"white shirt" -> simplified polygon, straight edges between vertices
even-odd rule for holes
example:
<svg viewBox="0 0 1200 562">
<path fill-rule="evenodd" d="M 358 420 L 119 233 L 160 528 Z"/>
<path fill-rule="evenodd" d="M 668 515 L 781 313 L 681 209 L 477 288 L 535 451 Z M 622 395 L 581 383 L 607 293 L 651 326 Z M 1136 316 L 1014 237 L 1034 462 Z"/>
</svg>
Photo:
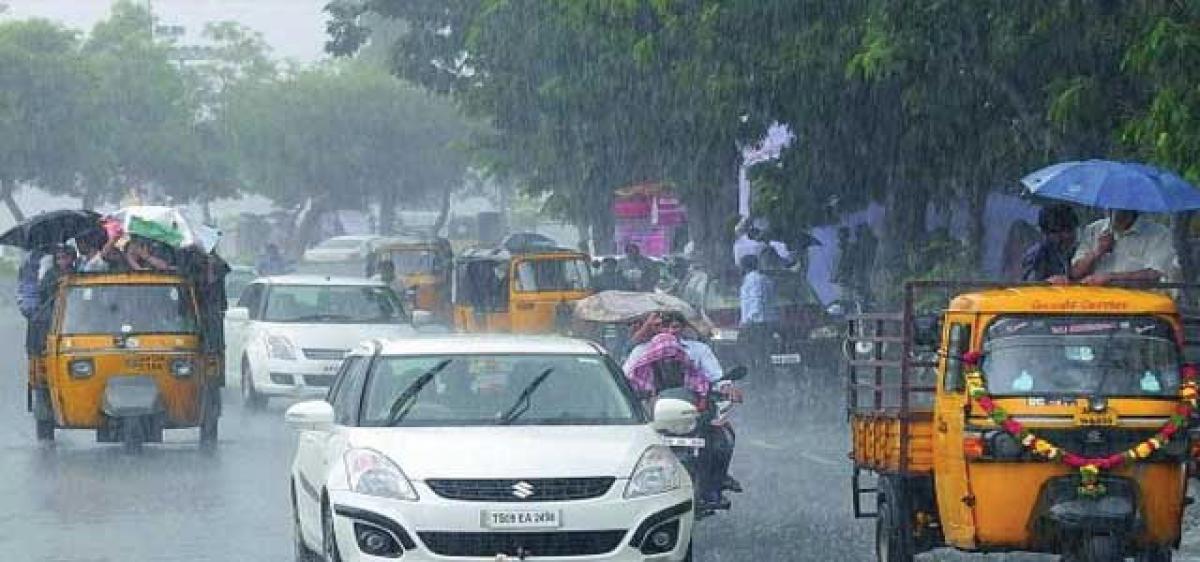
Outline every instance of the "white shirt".
<svg viewBox="0 0 1200 562">
<path fill-rule="evenodd" d="M 701 341 L 681 338 L 680 343 L 693 363 L 697 366 L 708 380 L 715 383 L 723 378 L 724 374 L 718 359 L 710 346 Z M 623 371 L 629 373 L 638 359 L 646 352 L 649 342 L 637 345 L 632 349 L 623 365 Z"/>
<path fill-rule="evenodd" d="M 1096 260 L 1093 273 L 1122 273 L 1153 269 L 1163 274 L 1161 281 L 1179 280 L 1181 272 L 1171 233 L 1166 227 L 1140 216 L 1125 233 L 1114 233 L 1114 242 L 1112 251 Z M 1083 231 L 1078 248 L 1072 261 L 1073 265 L 1081 261 L 1096 249 L 1100 237 L 1103 232 L 1110 229 L 1109 219 L 1101 219 L 1086 226 Z"/>
</svg>

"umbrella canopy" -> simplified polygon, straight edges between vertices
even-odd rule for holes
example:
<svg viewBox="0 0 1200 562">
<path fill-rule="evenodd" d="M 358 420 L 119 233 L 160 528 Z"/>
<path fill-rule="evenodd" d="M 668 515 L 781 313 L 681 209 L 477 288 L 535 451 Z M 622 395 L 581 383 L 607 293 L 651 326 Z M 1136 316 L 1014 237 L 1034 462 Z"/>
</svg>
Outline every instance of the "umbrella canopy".
<svg viewBox="0 0 1200 562">
<path fill-rule="evenodd" d="M 1044 168 L 1026 176 L 1021 181 L 1032 195 L 1104 209 L 1128 210 L 1152 213 L 1174 213 L 1200 209 L 1200 191 L 1179 176 L 1166 170 L 1143 164 L 1100 160 L 1089 160 L 1060 163 Z"/>
<path fill-rule="evenodd" d="M 655 312 L 676 312 L 682 314 L 691 326 L 703 335 L 708 336 L 712 331 L 712 325 L 691 306 L 679 298 L 667 294 L 618 291 L 604 291 L 574 302 L 574 316 L 581 320 L 602 323 L 621 323 L 632 322 Z"/>
<path fill-rule="evenodd" d="M 0 235 L 0 244 L 30 250 L 64 243 L 77 236 L 99 228 L 100 215 L 92 211 L 63 209 L 39 214 L 26 220 Z"/>
</svg>

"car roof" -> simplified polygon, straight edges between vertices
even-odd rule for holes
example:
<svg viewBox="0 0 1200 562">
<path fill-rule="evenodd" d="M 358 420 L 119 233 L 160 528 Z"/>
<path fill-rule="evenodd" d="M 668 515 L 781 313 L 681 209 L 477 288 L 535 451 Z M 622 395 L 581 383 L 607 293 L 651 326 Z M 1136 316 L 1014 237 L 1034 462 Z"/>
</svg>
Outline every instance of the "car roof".
<svg viewBox="0 0 1200 562">
<path fill-rule="evenodd" d="M 258 278 L 255 282 L 271 285 L 315 285 L 338 286 L 385 286 L 383 282 L 377 279 L 349 276 L 332 276 L 313 274 L 290 274 Z"/>
<path fill-rule="evenodd" d="M 422 355 L 467 355 L 474 354 L 487 355 L 494 354 L 599 355 L 603 352 L 596 344 L 582 339 L 553 336 L 476 334 L 439 334 L 435 335 L 417 335 L 378 341 L 382 344 L 381 355 L 415 356 Z M 354 354 L 369 354 L 373 352 L 373 346 L 369 344 L 355 349 Z"/>
</svg>

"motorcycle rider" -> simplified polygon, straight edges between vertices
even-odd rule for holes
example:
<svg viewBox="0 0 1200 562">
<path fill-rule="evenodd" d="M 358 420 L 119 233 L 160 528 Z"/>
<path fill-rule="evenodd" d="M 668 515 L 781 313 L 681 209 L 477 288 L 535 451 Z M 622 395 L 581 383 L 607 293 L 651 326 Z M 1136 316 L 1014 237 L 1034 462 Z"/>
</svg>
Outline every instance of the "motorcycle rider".
<svg viewBox="0 0 1200 562">
<path fill-rule="evenodd" d="M 710 346 L 696 338 L 693 332 L 687 329 L 686 319 L 676 311 L 650 315 L 634 334 L 634 341 L 644 340 L 631 350 L 623 368 L 636 389 L 647 386 L 647 372 L 638 369 L 671 357 L 669 346 L 676 345 L 681 348 L 690 364 L 683 369 L 696 369 L 710 385 L 715 385 L 718 391 L 734 402 L 742 401 L 741 392 L 728 381 L 721 381 L 725 373 Z M 701 484 L 703 488 L 701 509 L 728 509 L 730 503 L 721 493 L 726 490 L 739 493 L 743 490 L 741 484 L 728 474 L 736 438 L 733 428 L 727 421 L 720 424 L 699 428 L 700 436 L 705 438 L 706 446 L 701 454 Z M 707 403 L 707 396 L 700 396 L 699 404 Z M 649 335 L 654 337 L 649 341 L 644 341 Z M 670 339 L 659 339 L 666 335 Z M 652 352 L 655 357 L 647 357 Z"/>
</svg>

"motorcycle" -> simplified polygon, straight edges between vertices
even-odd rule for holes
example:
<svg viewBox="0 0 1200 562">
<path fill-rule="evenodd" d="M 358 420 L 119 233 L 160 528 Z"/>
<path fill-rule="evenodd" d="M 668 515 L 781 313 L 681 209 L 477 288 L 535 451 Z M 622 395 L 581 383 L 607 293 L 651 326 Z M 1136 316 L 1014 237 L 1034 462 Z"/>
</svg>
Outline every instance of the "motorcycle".
<svg viewBox="0 0 1200 562">
<path fill-rule="evenodd" d="M 699 400 L 695 393 L 681 386 L 674 386 L 659 390 L 658 398 L 680 400 L 698 409 L 698 415 L 695 425 L 686 431 L 664 433 L 663 440 L 676 454 L 695 484 L 696 496 L 696 518 L 701 519 L 730 508 L 727 502 L 717 505 L 708 504 L 702 501 L 701 492 L 707 488 L 708 468 L 705 464 L 704 450 L 711 445 L 708 436 L 714 431 L 724 432 L 724 439 L 729 445 L 731 455 L 734 441 L 730 422 L 730 418 L 736 404 L 741 402 L 740 394 L 732 384 L 743 379 L 749 372 L 744 366 L 738 366 L 729 370 L 722 379 L 715 384 L 703 401 Z"/>
</svg>

